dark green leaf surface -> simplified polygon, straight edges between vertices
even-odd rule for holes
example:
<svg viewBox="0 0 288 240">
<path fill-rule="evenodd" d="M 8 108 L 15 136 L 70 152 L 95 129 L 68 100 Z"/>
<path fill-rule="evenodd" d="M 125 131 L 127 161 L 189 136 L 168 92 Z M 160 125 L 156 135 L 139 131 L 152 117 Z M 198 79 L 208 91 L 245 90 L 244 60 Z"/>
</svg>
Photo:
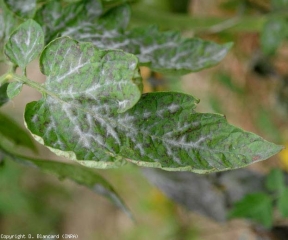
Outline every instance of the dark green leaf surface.
<svg viewBox="0 0 288 240">
<path fill-rule="evenodd" d="M 3 84 L 0 88 L 0 106 L 1 106 L 8 102 L 9 101 L 9 97 L 7 95 L 7 88 L 9 84 L 10 83 L 7 83 Z"/>
<path fill-rule="evenodd" d="M 46 44 L 52 40 L 64 31 L 71 31 L 71 27 L 74 28 L 83 28 L 84 26 L 88 26 L 93 25 L 93 21 L 101 15 L 102 11 L 102 6 L 100 2 L 96 0 L 90 0 L 72 3 L 67 5 L 63 6 L 60 1 L 56 0 L 50 1 L 37 11 L 35 18 L 40 24 L 43 28 L 45 34 L 45 38 Z"/>
<path fill-rule="evenodd" d="M 272 199 L 267 195 L 263 193 L 256 193 L 254 194 L 250 194 L 245 196 L 242 200 L 235 204 L 232 210 L 229 215 L 232 218 L 247 218 L 257 222 L 268 228 L 272 227 Z"/>
<path fill-rule="evenodd" d="M 11 35 L 8 41 L 5 46 L 5 53 L 10 60 L 12 62 L 23 70 L 25 70 L 27 65 L 39 55 L 42 50 L 44 46 L 44 35 L 40 25 L 33 20 L 28 20 L 19 26 L 15 32 Z"/>
<path fill-rule="evenodd" d="M 24 130 L 12 119 L 0 112 L 0 137 L 4 136 L 6 138 L 13 142 L 14 144 L 22 146 L 31 149 L 32 151 L 36 151 L 36 148 L 28 133 Z"/>
<path fill-rule="evenodd" d="M 261 34 L 261 46 L 264 53 L 268 55 L 272 55 L 274 54 L 281 43 L 288 35 L 287 26 L 288 21 L 284 18 L 279 17 L 277 18 L 273 18 L 267 21 L 263 28 L 263 30 Z"/>
<path fill-rule="evenodd" d="M 20 93 L 22 89 L 23 83 L 19 82 L 13 82 L 9 83 L 7 90 L 7 96 L 10 98 L 8 99 L 13 99 L 15 97 Z"/>
<path fill-rule="evenodd" d="M 95 172 L 88 168 L 78 165 L 74 165 L 55 161 L 47 160 L 39 160 L 22 156 L 12 154 L 8 152 L 0 146 L 0 154 L 3 154 L 22 164 L 33 166 L 37 167 L 42 170 L 53 174 L 57 176 L 61 179 L 68 179 L 73 181 L 90 189 L 98 194 L 102 195 L 110 200 L 113 204 L 119 208 L 124 212 L 131 218 L 133 218 L 131 213 L 117 193 L 116 193 L 111 185 L 103 178 Z"/>
<path fill-rule="evenodd" d="M 282 193 L 281 193 L 277 202 L 277 205 L 278 209 L 283 217 L 288 217 L 288 188 L 285 188 Z"/>
<path fill-rule="evenodd" d="M 276 168 L 274 169 L 272 169 L 267 177 L 266 182 L 266 188 L 270 191 L 277 191 L 277 193 L 281 193 L 283 190 L 285 186 L 284 181 L 284 175 L 282 171 L 280 169 Z"/>
<path fill-rule="evenodd" d="M 175 72 L 182 74 L 193 72 L 216 65 L 225 57 L 232 45 L 230 43 L 222 45 L 207 41 L 195 38 L 191 39 L 186 39 L 181 37 L 180 33 L 174 32 L 159 32 L 158 28 L 154 26 L 146 28 L 139 28 L 129 31 L 124 34 L 116 33 L 111 31 L 107 32 L 103 32 L 98 29 L 82 29 L 77 32 L 71 33 L 67 33 L 67 35 L 71 35 L 77 39 L 83 41 L 89 41 L 93 42 L 95 46 L 105 49 L 120 49 L 134 54 L 138 57 L 141 64 L 146 65 L 156 71 L 163 72 Z"/>
<path fill-rule="evenodd" d="M 33 17 L 34 14 L 36 9 L 36 0 L 20 0 L 22 1 L 16 0 L 4 0 L 5 3 L 9 9 L 19 17 L 26 19 L 29 18 Z"/>
<path fill-rule="evenodd" d="M 88 166 L 101 168 L 114 167 L 123 161 L 129 161 L 141 166 L 157 167 L 169 170 L 188 170 L 202 173 L 242 167 L 254 162 L 265 159 L 277 153 L 282 147 L 268 142 L 254 134 L 243 131 L 227 123 L 225 117 L 215 114 L 204 114 L 193 112 L 198 100 L 191 96 L 179 93 L 153 93 L 143 95 L 138 103 L 140 97 L 137 59 L 132 55 L 119 51 L 104 51 L 98 50 L 88 43 L 78 43 L 68 38 L 60 38 L 51 43 L 43 52 L 41 58 L 41 64 L 42 72 L 49 77 L 44 85 L 46 89 L 45 96 L 40 101 L 27 104 L 25 115 L 25 120 L 29 129 L 38 141 L 44 144 L 57 154 L 77 160 Z"/>
<path fill-rule="evenodd" d="M 50 19 L 52 11 L 47 4 L 37 15 L 37 19 L 44 19 L 39 22 L 48 23 L 53 34 L 49 33 L 45 35 L 50 41 L 57 34 L 64 36 L 70 36 L 80 41 L 91 42 L 97 47 L 103 49 L 121 49 L 125 51 L 136 55 L 142 65 L 147 65 L 156 71 L 184 74 L 213 66 L 219 63 L 226 55 L 232 45 L 230 43 L 221 45 L 211 42 L 198 39 L 197 38 L 189 39 L 182 38 L 179 32 L 161 32 L 154 26 L 134 29 L 130 31 L 125 31 L 130 19 L 130 8 L 126 5 L 120 6 L 112 9 L 98 19 L 96 15 L 93 21 L 88 21 L 80 17 L 86 14 L 84 10 L 74 11 L 77 16 L 81 20 L 73 21 L 69 21 L 68 27 L 64 26 L 66 15 L 59 6 L 58 18 Z M 71 7 L 80 3 L 70 4 Z M 58 5 L 52 1 L 51 5 Z M 49 17 L 46 20 L 45 16 Z M 55 24 L 60 21 L 60 24 Z"/>
</svg>

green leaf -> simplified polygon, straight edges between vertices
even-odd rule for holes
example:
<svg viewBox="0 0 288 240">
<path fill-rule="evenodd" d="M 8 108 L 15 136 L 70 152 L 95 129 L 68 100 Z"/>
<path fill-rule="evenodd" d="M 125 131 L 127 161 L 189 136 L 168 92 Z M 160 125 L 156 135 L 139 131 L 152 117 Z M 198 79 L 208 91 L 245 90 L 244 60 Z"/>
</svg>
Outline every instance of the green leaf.
<svg viewBox="0 0 288 240">
<path fill-rule="evenodd" d="M 287 28 L 287 22 L 285 18 L 277 17 L 279 18 L 273 18 L 268 20 L 264 26 L 261 35 L 261 46 L 264 53 L 268 55 L 272 55 L 275 54 L 277 49 L 281 43 L 287 36 L 288 35 Z"/>
<path fill-rule="evenodd" d="M 13 83 L 9 83 L 7 90 L 7 96 L 10 98 L 8 99 L 13 99 L 15 97 L 20 93 L 22 89 L 23 83 L 19 82 L 11 82 Z"/>
<path fill-rule="evenodd" d="M 56 161 L 46 160 L 40 160 L 13 154 L 10 153 L 2 147 L 0 145 L 0 154 L 3 154 L 22 164 L 36 167 L 42 170 L 53 174 L 59 177 L 59 179 L 68 179 L 73 181 L 90 189 L 98 194 L 102 195 L 107 198 L 116 206 L 128 215 L 132 219 L 134 219 L 130 211 L 127 207 L 123 201 L 110 184 L 103 178 L 94 171 L 88 168 L 78 165 L 74 165 L 60 162 Z"/>
<path fill-rule="evenodd" d="M 35 146 L 28 133 L 24 130 L 13 120 L 2 113 L 0 111 L 0 137 L 4 137 L 8 139 L 14 143 L 14 144 L 28 148 L 32 150 L 33 151 L 37 151 Z"/>
<path fill-rule="evenodd" d="M 101 3 L 97 0 L 90 0 L 73 3 L 66 5 L 61 4 L 61 2 L 57 0 L 50 1 L 37 11 L 35 18 L 38 23 L 42 26 L 45 34 L 45 40 L 47 43 L 56 38 L 59 34 L 65 30 L 70 31 L 71 26 L 81 28 L 85 25 L 93 25 L 93 21 L 101 15 L 102 11 L 102 7 Z"/>
<path fill-rule="evenodd" d="M 10 83 L 7 83 L 3 84 L 0 88 L 0 106 L 1 106 L 8 102 L 9 101 L 9 97 L 7 95 L 7 88 L 9 84 Z"/>
<path fill-rule="evenodd" d="M 125 51 L 136 55 L 142 65 L 147 65 L 154 70 L 162 72 L 183 74 L 196 71 L 216 65 L 223 59 L 231 47 L 231 43 L 221 45 L 211 42 L 195 38 L 191 39 L 186 39 L 181 37 L 180 33 L 176 32 L 160 32 L 157 27 L 153 26 L 141 28 L 137 28 L 130 31 L 125 31 L 130 18 L 130 9 L 128 5 L 124 5 L 112 9 L 93 23 L 85 21 L 75 21 L 65 28 L 58 29 L 57 33 L 63 36 L 70 36 L 80 41 L 91 42 L 97 47 L 103 49 L 121 49 Z M 42 12 L 38 12 L 42 17 Z M 51 15 L 49 10 L 47 14 Z"/>
<path fill-rule="evenodd" d="M 19 17 L 26 19 L 29 18 L 33 17 L 34 13 L 35 15 L 36 7 L 36 0 L 20 0 L 22 1 L 16 0 L 4 0 L 5 3 L 9 9 Z"/>
<path fill-rule="evenodd" d="M 281 193 L 277 202 L 277 205 L 278 209 L 283 217 L 288 217 L 288 188 L 284 188 L 283 193 L 282 191 L 282 195 Z"/>
<path fill-rule="evenodd" d="M 3 2 L 3 0 L 0 0 L 0 22 L 0 39 L 4 42 L 8 41 L 10 35 L 15 29 L 18 24 L 18 22 L 15 18 L 10 10 L 8 10 L 6 6 Z"/>
<path fill-rule="evenodd" d="M 280 169 L 276 168 L 274 169 L 272 169 L 266 179 L 265 185 L 266 183 L 266 188 L 270 191 L 277 191 L 278 194 L 282 192 L 285 186 L 284 179 L 284 175 L 282 171 Z"/>
<path fill-rule="evenodd" d="M 92 41 L 97 47 L 105 49 L 115 49 L 119 48 L 123 50 L 134 54 L 138 57 L 141 64 L 148 66 L 154 70 L 160 72 L 185 74 L 191 72 L 193 72 L 216 65 L 225 57 L 232 45 L 231 43 L 221 45 L 211 42 L 195 38 L 191 39 L 186 39 L 181 37 L 180 33 L 174 32 L 159 32 L 158 28 L 154 26 L 137 28 L 122 34 L 118 33 L 110 34 L 101 31 L 97 32 L 98 29 L 81 29 L 81 32 L 70 35 L 81 41 Z"/>
<path fill-rule="evenodd" d="M 230 218 L 247 218 L 259 223 L 268 228 L 272 227 L 273 218 L 272 213 L 273 207 L 272 203 L 272 199 L 267 195 L 264 193 L 254 193 L 256 194 L 251 194 L 247 195 L 241 200 L 234 205 L 229 215 Z"/>
<path fill-rule="evenodd" d="M 124 161 L 129 161 L 141 166 L 157 167 L 169 170 L 188 170 L 202 173 L 236 168 L 245 166 L 251 163 L 265 159 L 277 153 L 282 147 L 268 142 L 253 134 L 244 131 L 228 124 L 223 116 L 215 114 L 204 114 L 193 112 L 198 100 L 191 96 L 179 93 L 155 93 L 143 95 L 140 100 L 139 79 L 136 56 L 117 50 L 102 51 L 95 48 L 90 43 L 78 43 L 66 37 L 58 39 L 49 44 L 40 57 L 42 72 L 48 77 L 44 86 L 44 96 L 41 100 L 27 104 L 25 112 L 25 120 L 28 128 L 37 140 L 48 147 L 57 154 L 77 160 L 88 166 L 101 168 L 114 167 Z"/>
<path fill-rule="evenodd" d="M 19 26 L 15 32 L 11 35 L 9 40 L 5 46 L 5 53 L 10 60 L 12 62 L 16 65 L 20 67 L 24 72 L 27 65 L 33 60 L 38 57 L 44 46 L 44 35 L 40 25 L 33 20 L 28 20 Z"/>
</svg>

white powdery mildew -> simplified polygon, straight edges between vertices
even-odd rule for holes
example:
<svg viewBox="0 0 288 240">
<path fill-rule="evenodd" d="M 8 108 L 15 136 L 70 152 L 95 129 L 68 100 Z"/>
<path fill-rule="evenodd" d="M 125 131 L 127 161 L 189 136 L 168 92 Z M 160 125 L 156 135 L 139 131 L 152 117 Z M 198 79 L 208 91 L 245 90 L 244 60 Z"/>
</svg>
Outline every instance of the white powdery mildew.
<svg viewBox="0 0 288 240">
<path fill-rule="evenodd" d="M 102 127 L 106 129 L 106 132 L 107 136 L 112 136 L 119 145 L 121 144 L 120 140 L 118 136 L 118 134 L 115 130 L 113 126 L 112 126 L 106 121 L 102 118 L 97 116 L 94 116 L 97 121 L 99 122 Z"/>
<path fill-rule="evenodd" d="M 169 112 L 173 114 L 173 113 L 177 112 L 178 109 L 179 111 L 180 106 L 174 103 L 173 103 L 167 107 Z"/>
<path fill-rule="evenodd" d="M 118 123 L 121 125 L 125 126 L 129 125 L 129 129 L 134 128 L 133 123 L 134 125 L 135 120 L 136 120 L 138 119 L 134 116 L 127 113 L 125 114 L 118 119 Z M 136 127 L 135 129 L 137 130 Z"/>
<path fill-rule="evenodd" d="M 141 157 L 142 155 L 143 157 L 146 153 L 142 144 L 141 143 L 137 143 L 135 146 L 135 149 L 139 149 Z"/>
<path fill-rule="evenodd" d="M 172 160 L 177 163 L 181 165 L 182 164 L 181 160 L 175 153 L 171 148 L 170 145 L 163 141 L 163 145 L 164 145 L 167 151 L 167 153 L 171 158 L 172 156 Z"/>
<path fill-rule="evenodd" d="M 123 100 L 118 102 L 120 110 L 121 109 L 127 108 L 125 107 L 131 102 L 128 100 Z"/>
<path fill-rule="evenodd" d="M 226 54 L 227 53 L 227 49 L 226 48 L 222 48 L 221 51 L 219 51 L 215 53 L 215 51 L 211 51 L 213 52 L 211 53 L 207 50 L 208 53 L 206 57 L 202 55 L 201 58 L 196 59 L 199 60 L 192 63 L 194 64 L 198 67 L 202 67 L 206 62 L 211 62 L 211 60 L 217 62 L 223 58 Z"/>
<path fill-rule="evenodd" d="M 145 109 L 145 110 L 143 114 L 144 119 L 148 119 L 152 114 L 152 113 Z"/>
<path fill-rule="evenodd" d="M 71 75 L 76 73 L 76 74 L 78 73 L 79 75 L 79 69 L 80 69 L 85 66 L 85 65 L 90 64 L 90 60 L 87 60 L 86 62 L 76 65 L 73 67 L 70 65 L 69 71 L 68 71 L 64 74 L 60 76 L 58 75 L 55 80 L 59 83 L 64 79 Z M 62 66 L 59 67 L 62 68 Z"/>
<path fill-rule="evenodd" d="M 39 118 L 37 114 L 35 114 L 32 118 L 31 120 L 34 124 L 38 122 Z"/>
<path fill-rule="evenodd" d="M 44 137 L 48 136 L 46 137 L 49 138 L 50 132 L 53 131 L 57 131 L 57 127 L 54 119 L 51 115 L 49 118 L 49 123 L 43 136 Z"/>
</svg>

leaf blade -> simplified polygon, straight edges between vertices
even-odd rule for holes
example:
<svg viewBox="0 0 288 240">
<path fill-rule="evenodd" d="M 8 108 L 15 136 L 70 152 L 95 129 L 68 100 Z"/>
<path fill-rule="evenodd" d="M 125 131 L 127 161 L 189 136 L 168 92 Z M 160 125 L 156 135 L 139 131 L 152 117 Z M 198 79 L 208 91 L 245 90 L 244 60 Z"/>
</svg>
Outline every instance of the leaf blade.
<svg viewBox="0 0 288 240">
<path fill-rule="evenodd" d="M 267 228 L 273 227 L 272 226 L 273 219 L 272 216 L 272 200 L 269 196 L 264 193 L 256 193 L 254 194 L 249 194 L 245 196 L 242 200 L 235 204 L 229 215 L 231 218 L 240 217 L 244 217 L 255 221 L 261 224 Z"/>
<path fill-rule="evenodd" d="M 95 100 L 93 111 L 76 109 L 71 106 L 64 105 L 70 112 L 74 111 L 74 119 L 82 119 L 82 123 L 78 122 L 74 127 L 69 122 L 73 121 L 71 116 L 62 114 L 57 117 L 53 116 L 53 121 L 48 121 L 49 125 L 58 126 L 58 133 L 56 128 L 47 134 L 47 128 L 43 128 L 43 124 L 37 116 L 41 116 L 44 112 L 65 112 L 64 108 L 56 110 L 56 106 L 60 105 L 60 101 L 50 102 L 46 105 L 44 101 L 28 104 L 25 115 L 25 120 L 31 132 L 44 139 L 43 142 L 50 147 L 59 149 L 65 152 L 73 150 L 73 160 L 79 160 L 82 164 L 96 167 L 99 162 L 112 162 L 118 158 L 146 167 L 156 167 L 172 171 L 191 171 L 202 173 L 232 169 L 246 166 L 254 162 L 263 160 L 280 151 L 282 147 L 268 142 L 254 134 L 246 132 L 227 123 L 225 118 L 216 114 L 205 114 L 197 113 L 193 110 L 199 101 L 191 96 L 179 93 L 152 93 L 144 95 L 134 107 L 122 113 L 116 113 L 115 102 L 106 100 Z M 88 131 L 82 126 L 87 126 L 91 129 L 97 129 L 97 131 Z M 59 130 L 70 124 L 71 129 Z M 61 140 L 60 137 L 67 136 L 69 132 L 70 136 Z M 58 140 L 66 146 L 57 145 Z M 32 122 L 33 117 L 38 120 Z"/>
<path fill-rule="evenodd" d="M 44 34 L 39 24 L 34 21 L 30 19 L 22 24 L 13 32 L 5 46 L 4 50 L 6 55 L 14 64 L 18 66 L 24 71 L 25 71 L 27 65 L 39 55 L 42 50 L 44 46 Z"/>
<path fill-rule="evenodd" d="M 13 82 L 9 83 L 7 90 L 7 96 L 10 98 L 8 99 L 13 99 L 15 97 L 21 92 L 23 85 L 23 83 L 19 82 Z"/>
</svg>

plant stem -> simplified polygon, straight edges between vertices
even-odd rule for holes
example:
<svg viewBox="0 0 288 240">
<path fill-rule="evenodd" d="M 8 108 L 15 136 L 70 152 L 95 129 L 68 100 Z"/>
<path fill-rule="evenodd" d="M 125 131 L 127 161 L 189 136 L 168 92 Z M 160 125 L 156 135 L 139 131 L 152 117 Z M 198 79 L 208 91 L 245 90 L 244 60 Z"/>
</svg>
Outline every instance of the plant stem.
<svg viewBox="0 0 288 240">
<path fill-rule="evenodd" d="M 47 94 L 58 99 L 60 98 L 54 93 L 49 91 L 44 87 L 40 84 L 31 80 L 25 76 L 20 76 L 14 73 L 10 73 L 9 76 L 12 81 L 12 79 L 14 80 L 22 83 L 27 85 L 35 89 L 43 95 L 45 95 Z"/>
</svg>

